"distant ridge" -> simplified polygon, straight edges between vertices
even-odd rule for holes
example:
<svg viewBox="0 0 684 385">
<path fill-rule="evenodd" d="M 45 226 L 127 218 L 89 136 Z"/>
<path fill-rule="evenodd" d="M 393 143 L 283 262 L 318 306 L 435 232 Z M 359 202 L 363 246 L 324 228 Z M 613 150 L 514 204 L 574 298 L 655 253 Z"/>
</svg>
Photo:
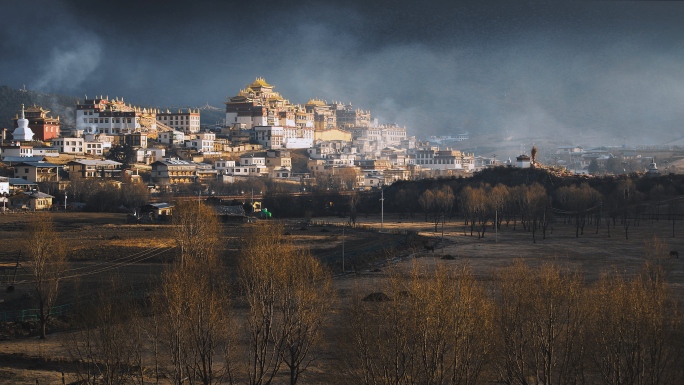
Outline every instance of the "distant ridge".
<svg viewBox="0 0 684 385">
<path fill-rule="evenodd" d="M 208 104 L 208 102 L 203 106 L 198 108 L 201 110 L 216 111 L 223 111 L 223 109 L 221 108 L 215 107 Z"/>
</svg>

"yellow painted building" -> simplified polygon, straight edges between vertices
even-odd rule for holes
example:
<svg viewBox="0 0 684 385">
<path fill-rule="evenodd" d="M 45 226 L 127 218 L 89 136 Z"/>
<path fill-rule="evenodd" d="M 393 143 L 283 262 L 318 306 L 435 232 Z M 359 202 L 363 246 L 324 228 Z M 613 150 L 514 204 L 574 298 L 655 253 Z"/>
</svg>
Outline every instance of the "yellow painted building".
<svg viewBox="0 0 684 385">
<path fill-rule="evenodd" d="M 352 139 L 352 133 L 347 131 L 342 130 L 335 128 L 329 129 L 316 129 L 314 132 L 314 142 L 319 140 L 324 141 L 345 141 L 350 142 Z"/>
</svg>

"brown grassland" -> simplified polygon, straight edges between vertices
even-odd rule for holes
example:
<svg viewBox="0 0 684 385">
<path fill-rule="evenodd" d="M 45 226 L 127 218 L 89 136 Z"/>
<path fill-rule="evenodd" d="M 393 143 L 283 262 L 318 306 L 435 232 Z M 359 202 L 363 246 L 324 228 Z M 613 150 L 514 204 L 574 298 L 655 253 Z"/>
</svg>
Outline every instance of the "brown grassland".
<svg viewBox="0 0 684 385">
<path fill-rule="evenodd" d="M 490 227 L 482 239 L 472 236 L 459 217 L 448 220 L 435 231 L 434 222 L 424 222 L 418 213 L 413 220 L 387 214 L 382 225 L 384 231 L 378 233 L 381 219 L 378 215 L 358 218 L 359 227 L 341 230 L 346 218 L 313 218 L 318 222 L 311 226 L 303 226 L 297 221 L 284 222 L 286 235 L 298 247 L 308 249 L 334 272 L 333 286 L 337 299 L 332 306 L 332 315 L 324 326 L 324 349 L 301 381 L 307 384 L 337 383 L 341 368 L 335 336 L 341 315 L 354 293 L 366 294 L 383 291 L 389 283 L 390 270 L 408 275 L 413 265 L 429 271 L 439 265 L 452 269 L 468 266 L 478 281 L 486 284 L 498 278 L 497 272 L 519 258 L 534 267 L 548 261 L 581 274 L 585 283 L 593 283 L 607 272 L 618 272 L 627 277 L 637 276 L 646 261 L 648 245 L 657 237 L 667 250 L 684 251 L 684 230 L 678 222 L 672 238 L 672 223 L 667 221 L 642 221 L 639 226 L 630 227 L 628 240 L 619 222 L 615 228 L 587 226 L 580 237 L 576 239 L 574 226 L 557 220 L 544 241 L 538 233 L 537 243 L 532 243 L 532 236 L 518 225 L 516 230 L 503 226 L 496 234 Z M 168 224 L 127 224 L 125 214 L 57 213 L 53 216 L 57 232 L 65 240 L 70 271 L 61 288 L 58 304 L 74 303 L 87 299 L 114 276 L 136 291 L 144 291 L 157 281 L 167 265 L 177 254 L 174 236 Z M 0 384 L 61 384 L 63 372 L 67 383 L 76 380 L 64 343 L 77 333 L 70 327 L 68 314 L 55 320 L 50 326 L 47 340 L 38 339 L 32 322 L 7 322 L 0 325 Z M 1 275 L 0 313 L 32 308 L 32 288 L 25 270 L 20 266 L 15 277 L 11 277 L 17 258 L 21 263 L 25 258 L 23 239 L 31 214 L 0 215 L 0 266 L 5 267 Z M 218 253 L 229 270 L 236 268 L 242 240 L 255 225 L 224 224 Z M 684 256 L 664 261 L 665 277 L 673 297 L 684 301 Z M 16 281 L 14 292 L 6 292 L 5 288 L 12 280 Z M 346 272 L 342 271 L 343 246 Z M 426 246 L 434 246 L 434 251 L 427 251 Z M 407 229 L 411 235 L 402 234 Z"/>
</svg>

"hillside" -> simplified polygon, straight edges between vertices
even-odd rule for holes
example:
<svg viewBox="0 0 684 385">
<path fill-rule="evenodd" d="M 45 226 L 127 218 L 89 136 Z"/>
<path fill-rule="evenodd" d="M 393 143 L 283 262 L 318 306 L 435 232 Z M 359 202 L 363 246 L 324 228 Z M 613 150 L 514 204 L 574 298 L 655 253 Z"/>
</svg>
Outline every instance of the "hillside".
<svg viewBox="0 0 684 385">
<path fill-rule="evenodd" d="M 54 94 L 49 94 L 32 91 L 26 91 L 7 86 L 0 86 L 0 128 L 14 129 L 12 120 L 19 112 L 22 104 L 27 106 L 35 104 L 43 107 L 51 111 L 50 116 L 60 116 L 63 125 L 70 127 L 75 126 L 75 105 L 80 99 L 74 96 Z M 225 109 L 206 105 L 200 107 L 201 119 L 201 124 L 206 125 L 213 125 L 225 119 Z M 154 107 L 150 104 L 141 104 L 133 103 L 141 107 L 165 109 L 178 109 L 178 107 Z M 199 108 L 194 106 L 188 108 Z M 181 107 L 185 109 L 189 107 Z"/>
<path fill-rule="evenodd" d="M 63 124 L 69 126 L 75 125 L 75 108 L 78 98 L 71 96 L 55 94 L 48 94 L 31 91 L 25 91 L 7 86 L 0 86 L 0 128 L 7 128 L 13 130 L 13 123 L 12 119 L 17 115 L 21 108 L 22 104 L 29 106 L 34 104 L 39 105 L 51 111 L 50 116 L 60 116 Z"/>
</svg>

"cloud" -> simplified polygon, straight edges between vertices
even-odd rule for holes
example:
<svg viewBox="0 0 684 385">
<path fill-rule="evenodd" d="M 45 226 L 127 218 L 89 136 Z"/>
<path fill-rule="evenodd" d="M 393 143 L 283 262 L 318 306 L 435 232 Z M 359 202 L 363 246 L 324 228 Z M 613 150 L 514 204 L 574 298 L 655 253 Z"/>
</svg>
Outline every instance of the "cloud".
<svg viewBox="0 0 684 385">
<path fill-rule="evenodd" d="M 102 48 L 97 38 L 92 37 L 85 39 L 70 39 L 69 44 L 63 44 L 58 47 L 53 48 L 49 58 L 40 68 L 41 73 L 32 85 L 33 89 L 45 91 L 57 91 L 59 92 L 80 90 L 80 86 L 89 79 L 100 65 L 102 53 Z"/>
<path fill-rule="evenodd" d="M 682 42 L 684 7 L 681 1 L 655 5 L 651 2 L 622 3 L 600 2 L 573 2 L 565 4 L 492 2 L 451 4 L 345 0 L 331 4 L 316 2 L 233 4 L 229 2 L 214 2 L 192 5 L 178 1 L 159 9 L 155 4 L 143 4 L 139 12 L 130 14 L 131 0 L 98 15 L 77 1 L 43 1 L 39 12 L 31 12 L 32 5 L 22 6 L 23 24 L 46 25 L 41 29 L 0 27 L 0 50 L 15 53 L 0 60 L 0 75 L 12 77 L 17 87 L 34 77 L 34 90 L 77 94 L 104 94 L 123 96 L 132 103 L 162 105 L 219 104 L 261 75 L 293 103 L 304 103 L 312 97 L 345 102 L 370 112 L 383 123 L 399 123 L 415 136 L 446 135 L 468 130 L 472 137 L 481 134 L 503 135 L 513 137 L 550 136 L 574 142 L 579 137 L 600 136 L 635 144 L 670 140 L 679 134 L 684 116 L 684 46 Z M 256 11 L 265 23 L 254 22 Z"/>
</svg>

